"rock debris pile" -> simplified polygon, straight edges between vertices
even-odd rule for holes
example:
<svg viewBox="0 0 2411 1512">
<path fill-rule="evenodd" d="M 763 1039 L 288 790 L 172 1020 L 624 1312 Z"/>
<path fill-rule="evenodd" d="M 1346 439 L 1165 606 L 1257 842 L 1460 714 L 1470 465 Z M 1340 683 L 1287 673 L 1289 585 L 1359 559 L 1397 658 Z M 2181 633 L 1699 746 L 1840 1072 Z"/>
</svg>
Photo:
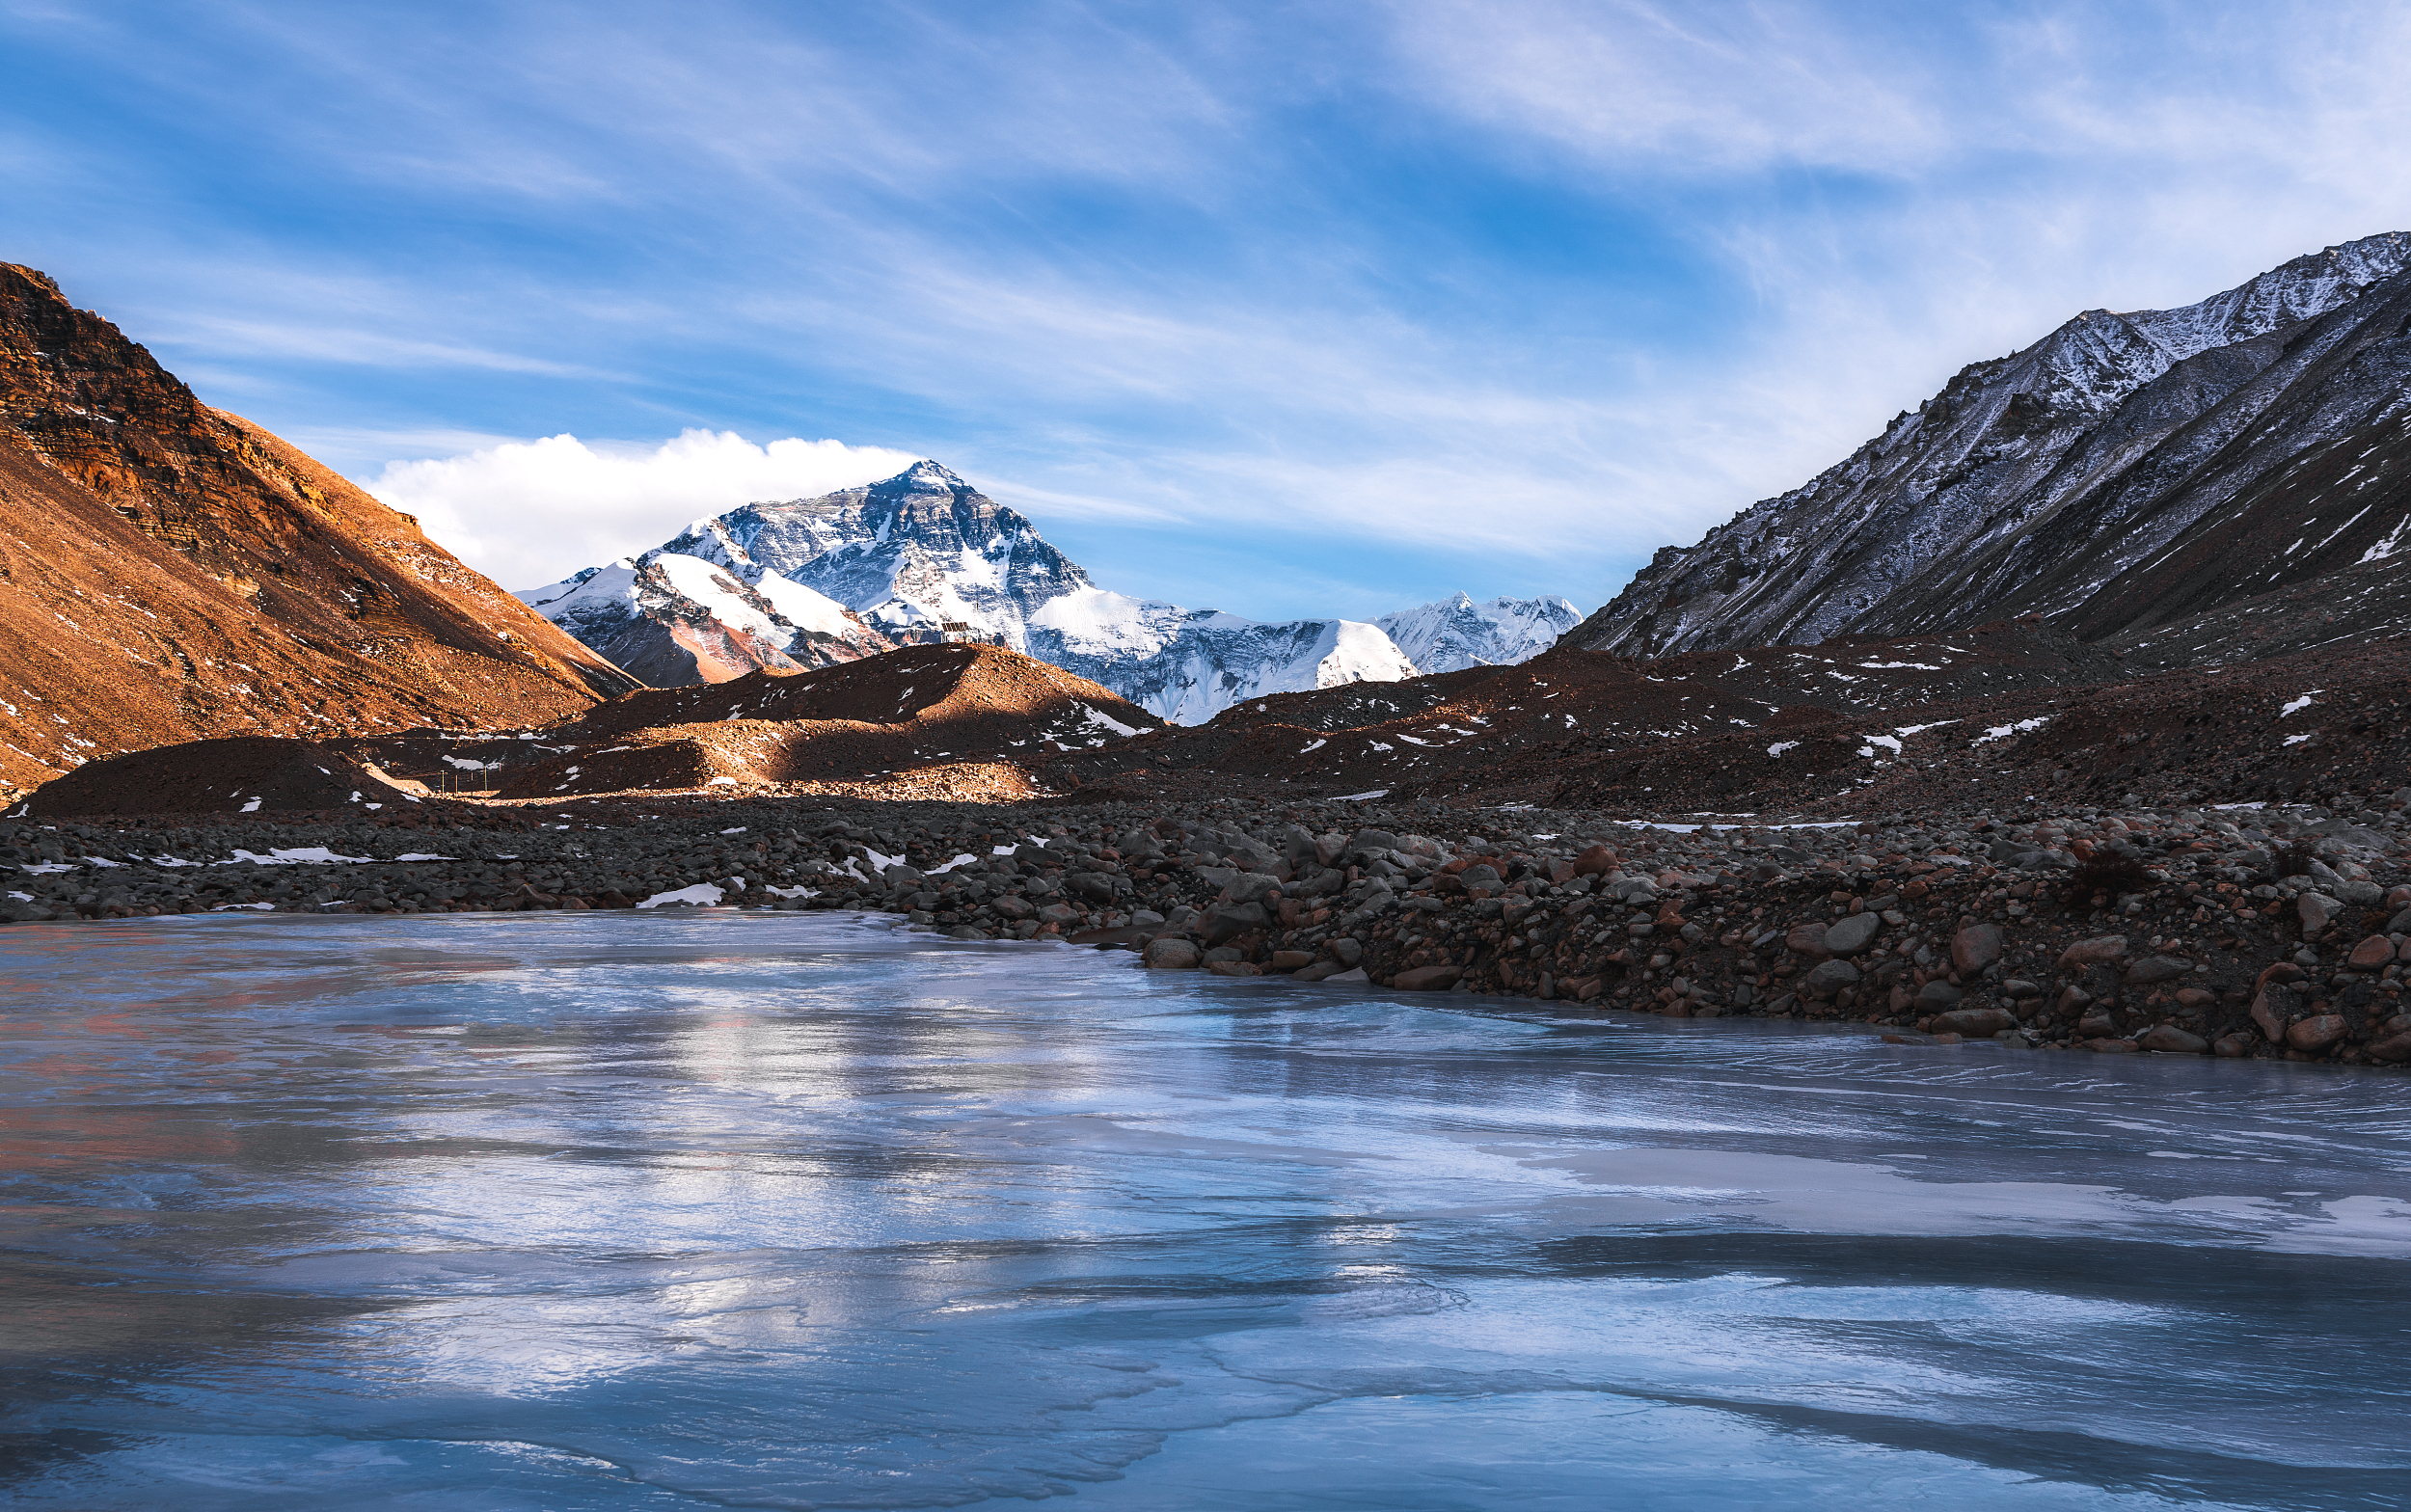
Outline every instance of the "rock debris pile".
<svg viewBox="0 0 2411 1512">
<path fill-rule="evenodd" d="M 1995 1040 L 2011 1046 L 2255 1057 L 2378 1065 L 2411 1064 L 2411 788 L 2321 808 L 2011 810 L 1937 824 L 1899 817 L 1808 826 L 1627 824 L 1563 811 L 1243 798 L 1147 808 L 1119 804 L 803 803 L 742 798 L 637 807 L 623 800 L 538 810 L 439 804 L 392 819 L 308 823 L 230 817 L 0 824 L 1 917 L 29 921 L 246 909 L 328 913 L 721 906 L 886 911 L 956 939 L 1059 939 L 1135 951 L 1145 968 L 1370 983 L 1395 990 L 1529 995 L 1570 1012 L 1630 1011 L 1674 1017 L 1761 1016 L 1863 1022 L 1903 1040 Z"/>
</svg>

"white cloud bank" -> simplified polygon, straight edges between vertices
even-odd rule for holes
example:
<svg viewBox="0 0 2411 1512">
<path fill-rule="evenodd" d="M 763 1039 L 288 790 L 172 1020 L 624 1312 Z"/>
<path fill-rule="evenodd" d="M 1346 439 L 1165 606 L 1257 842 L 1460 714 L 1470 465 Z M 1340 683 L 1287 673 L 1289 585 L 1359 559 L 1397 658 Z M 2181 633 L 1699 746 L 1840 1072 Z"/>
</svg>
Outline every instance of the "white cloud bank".
<svg viewBox="0 0 2411 1512">
<path fill-rule="evenodd" d="M 569 434 L 498 445 L 450 458 L 389 462 L 379 475 L 356 480 L 384 502 L 417 516 L 428 536 L 507 588 L 522 589 L 555 580 L 572 572 L 658 545 L 691 521 L 752 501 L 811 497 L 889 477 L 918 460 L 911 452 L 791 437 L 757 446 L 735 433 L 692 429 L 657 446 L 583 442 Z"/>
</svg>

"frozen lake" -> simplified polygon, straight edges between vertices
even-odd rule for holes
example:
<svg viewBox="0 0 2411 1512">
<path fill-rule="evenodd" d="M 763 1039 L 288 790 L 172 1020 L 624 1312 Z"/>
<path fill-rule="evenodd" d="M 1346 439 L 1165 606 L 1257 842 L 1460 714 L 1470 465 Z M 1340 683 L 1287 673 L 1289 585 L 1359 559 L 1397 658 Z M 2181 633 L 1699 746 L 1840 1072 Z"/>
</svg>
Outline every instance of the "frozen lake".
<svg viewBox="0 0 2411 1512">
<path fill-rule="evenodd" d="M 0 930 L 6 1180 L 0 1283 L 0 1499 L 21 1507 L 455 1509 L 947 1506 L 1058 1496 L 1070 1509 L 2401 1508 L 2411 1469 L 2411 1077 L 2251 1063 L 1883 1046 L 1867 1034 L 1779 1023 L 1544 1017 L 1545 1005 L 1137 972 L 1125 954 L 944 941 L 834 915 L 201 918 Z"/>
</svg>

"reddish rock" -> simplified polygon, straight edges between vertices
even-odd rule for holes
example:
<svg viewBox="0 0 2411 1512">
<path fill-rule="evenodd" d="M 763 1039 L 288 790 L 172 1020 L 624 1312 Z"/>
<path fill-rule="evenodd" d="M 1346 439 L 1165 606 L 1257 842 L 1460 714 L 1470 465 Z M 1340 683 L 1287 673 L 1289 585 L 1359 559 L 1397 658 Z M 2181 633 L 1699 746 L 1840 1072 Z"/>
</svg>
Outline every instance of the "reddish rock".
<svg viewBox="0 0 2411 1512">
<path fill-rule="evenodd" d="M 1978 1038 L 1988 1038 L 2003 1030 L 2017 1027 L 2017 1021 L 2009 1012 L 1996 1008 L 1958 1009 L 1936 1015 L 1931 1021 L 1931 1027 L 1937 1030 Z"/>
<path fill-rule="evenodd" d="M 2317 934 L 2327 928 L 2335 915 L 2330 909 L 2335 901 L 2316 893 L 2305 892 L 2297 898 L 2297 911 L 2303 932 L 2306 937 Z"/>
<path fill-rule="evenodd" d="M 2355 947 L 2348 958 L 2346 964 L 2354 969 L 2370 970 L 2381 969 L 2395 958 L 2396 947 L 2385 935 L 2371 935 Z"/>
<path fill-rule="evenodd" d="M 2125 1039 L 2110 1037 L 2095 1039 L 2085 1041 L 2085 1047 L 2097 1053 L 2133 1053 L 2137 1048 L 2134 1042 Z"/>
<path fill-rule="evenodd" d="M 2174 996 L 2181 1007 L 2197 1010 L 2208 1007 L 2216 1001 L 2216 993 L 2202 988 L 2189 987 L 2179 990 Z"/>
<path fill-rule="evenodd" d="M 2257 994 L 2250 1008 L 2249 1015 L 2256 1026 L 2272 1041 L 2279 1040 L 2285 1037 L 2286 1025 L 2264 992 Z"/>
<path fill-rule="evenodd" d="M 1294 972 L 1312 963 L 1314 958 L 1311 952 L 1292 950 L 1274 951 L 1269 959 L 1269 969 L 1276 972 Z"/>
<path fill-rule="evenodd" d="M 2233 1033 L 2220 1038 L 2214 1044 L 2214 1053 L 2221 1058 L 2241 1058 L 2249 1054 L 2253 1044 L 2252 1039 L 2247 1035 L 2240 1033 Z"/>
<path fill-rule="evenodd" d="M 1828 954 L 1826 946 L 1826 925 L 1815 923 L 1804 923 L 1791 928 L 1785 938 L 1785 948 L 1795 954 L 1820 958 Z"/>
<path fill-rule="evenodd" d="M 1232 977 L 1255 977 L 1262 975 L 1262 969 L 1256 963 L 1242 960 L 1222 960 L 1208 963 L 1206 969 L 1210 974 Z"/>
<path fill-rule="evenodd" d="M 2208 1053 L 2209 1045 L 2204 1039 L 2171 1025 L 2161 1024 L 2146 1032 L 2137 1042 L 2141 1050 L 2198 1055 Z"/>
<path fill-rule="evenodd" d="M 2001 931 L 1994 925 L 1984 923 L 1970 926 L 1958 932 L 1951 942 L 1951 956 L 1955 969 L 1963 976 L 1971 976 L 1999 961 L 2004 946 Z"/>
<path fill-rule="evenodd" d="M 2306 1051 L 2317 1051 L 2334 1044 L 2344 1037 L 2349 1026 L 2342 1015 L 2330 1013 L 2307 1017 L 2288 1027 L 2285 1038 L 2290 1048 Z"/>
<path fill-rule="evenodd" d="M 2125 973 L 2123 979 L 2126 984 L 2136 986 L 2150 985 L 2176 979 L 2191 972 L 2193 963 L 2181 958 L 2154 955 L 2133 962 Z"/>
<path fill-rule="evenodd" d="M 2372 1059 L 2389 1063 L 2399 1063 L 2411 1060 L 2411 1033 L 2401 1033 L 2370 1045 L 2368 1052 Z"/>
<path fill-rule="evenodd" d="M 2301 981 L 2306 975 L 2298 965 L 2289 961 L 2278 961 L 2264 968 L 2255 980 L 2254 990 L 2256 994 L 2272 984 L 2284 985 Z"/>
<path fill-rule="evenodd" d="M 2121 960 L 2127 951 L 2127 942 L 2125 936 L 2111 935 L 2074 942 L 2065 949 L 2058 959 L 2059 968 L 2066 969 Z"/>
<path fill-rule="evenodd" d="M 1462 976 L 1461 968 L 1451 965 L 1431 965 L 1408 970 L 1397 974 L 1390 985 L 1395 990 L 1407 991 L 1442 990 L 1453 986 Z"/>
<path fill-rule="evenodd" d="M 1593 845 L 1579 854 L 1573 864 L 1576 875 L 1602 876 L 1615 869 L 1619 858 L 1616 851 L 1604 845 Z"/>
</svg>

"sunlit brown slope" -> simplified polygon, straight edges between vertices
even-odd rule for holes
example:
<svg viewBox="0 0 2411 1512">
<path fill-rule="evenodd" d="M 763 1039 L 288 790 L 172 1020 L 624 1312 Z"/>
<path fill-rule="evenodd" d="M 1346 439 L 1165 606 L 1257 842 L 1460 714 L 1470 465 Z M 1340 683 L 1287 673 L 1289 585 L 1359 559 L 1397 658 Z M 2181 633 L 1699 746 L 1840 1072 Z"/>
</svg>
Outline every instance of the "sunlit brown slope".
<svg viewBox="0 0 2411 1512">
<path fill-rule="evenodd" d="M 555 721 L 637 684 L 425 538 L 411 518 L 391 509 L 255 424 L 208 407 L 106 320 L 70 307 L 47 275 L 0 263 L 0 788 L 30 787 L 95 757 L 212 736 L 356 734 L 424 724 L 481 726 Z"/>
</svg>

